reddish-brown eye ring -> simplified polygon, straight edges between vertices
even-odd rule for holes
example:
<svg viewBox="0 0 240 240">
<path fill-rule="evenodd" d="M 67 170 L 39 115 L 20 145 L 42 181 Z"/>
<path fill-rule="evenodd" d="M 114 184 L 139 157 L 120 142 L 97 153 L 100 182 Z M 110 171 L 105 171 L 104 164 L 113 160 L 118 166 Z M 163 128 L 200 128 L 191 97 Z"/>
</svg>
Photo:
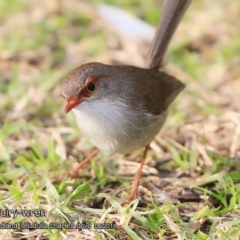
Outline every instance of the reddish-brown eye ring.
<svg viewBox="0 0 240 240">
<path fill-rule="evenodd" d="M 92 82 L 90 82 L 87 87 L 88 91 L 92 91 L 91 92 L 95 90 L 95 84 Z"/>
</svg>

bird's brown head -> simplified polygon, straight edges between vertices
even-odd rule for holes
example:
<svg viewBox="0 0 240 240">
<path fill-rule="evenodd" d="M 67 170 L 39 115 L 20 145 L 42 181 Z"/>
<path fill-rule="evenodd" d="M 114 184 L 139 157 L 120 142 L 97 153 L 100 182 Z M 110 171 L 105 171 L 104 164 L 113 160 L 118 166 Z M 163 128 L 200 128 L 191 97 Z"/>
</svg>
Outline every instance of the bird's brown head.
<svg viewBox="0 0 240 240">
<path fill-rule="evenodd" d="M 99 73 L 99 69 L 102 69 L 102 64 L 98 63 L 88 63 L 77 68 L 70 72 L 64 80 L 62 84 L 62 88 L 61 92 L 62 96 L 66 99 L 67 103 L 65 108 L 65 112 L 67 113 L 75 107 L 80 104 L 84 101 L 88 101 L 99 97 L 100 94 L 99 87 L 100 78 L 104 77 Z"/>
</svg>

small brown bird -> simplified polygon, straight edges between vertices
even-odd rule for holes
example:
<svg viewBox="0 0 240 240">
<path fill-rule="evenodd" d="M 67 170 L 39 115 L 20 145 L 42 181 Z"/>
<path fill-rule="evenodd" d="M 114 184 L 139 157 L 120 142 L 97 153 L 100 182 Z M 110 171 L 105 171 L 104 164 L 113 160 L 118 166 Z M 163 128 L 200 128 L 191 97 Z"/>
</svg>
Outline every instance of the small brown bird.
<svg viewBox="0 0 240 240">
<path fill-rule="evenodd" d="M 84 136 L 89 139 L 91 143 L 100 149 L 112 153 L 118 153 L 123 154 L 130 153 L 140 148 L 145 147 L 144 155 L 141 162 L 141 166 L 136 176 L 133 184 L 131 193 L 126 202 L 130 201 L 136 197 L 139 183 L 148 147 L 151 142 L 161 129 L 166 119 L 169 105 L 183 89 L 184 85 L 174 77 L 158 70 L 161 64 L 168 45 L 175 30 L 191 0 L 166 0 L 164 4 L 162 18 L 157 29 L 146 63 L 145 68 L 141 68 L 132 66 L 112 66 L 94 62 L 83 65 L 73 70 L 65 79 L 62 84 L 62 94 L 67 101 L 65 112 L 67 113 L 72 110 L 75 116 L 77 124 Z M 99 150 L 97 149 L 75 169 L 75 175 Z"/>
</svg>

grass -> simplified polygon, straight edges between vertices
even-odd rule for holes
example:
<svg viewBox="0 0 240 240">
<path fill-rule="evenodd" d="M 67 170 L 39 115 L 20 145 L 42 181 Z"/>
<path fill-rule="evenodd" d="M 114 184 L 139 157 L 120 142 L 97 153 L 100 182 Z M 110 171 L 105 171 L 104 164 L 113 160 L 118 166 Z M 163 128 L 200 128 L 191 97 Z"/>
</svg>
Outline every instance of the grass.
<svg viewBox="0 0 240 240">
<path fill-rule="evenodd" d="M 81 1 L 46 1 L 13 0 L 0 2 L 0 193 L 0 239 L 198 239 L 240 239 L 240 197 L 239 173 L 240 165 L 240 117 L 239 99 L 240 93 L 239 48 L 240 29 L 239 14 L 240 5 L 238 1 L 194 1 L 174 37 L 166 58 L 165 70 L 186 83 L 186 89 L 171 106 L 169 117 L 162 131 L 151 145 L 139 190 L 138 198 L 124 208 L 120 204 L 130 191 L 131 181 L 139 166 L 142 150 L 137 151 L 127 156 L 110 155 L 102 152 L 82 171 L 78 179 L 71 179 L 68 173 L 72 166 L 83 159 L 92 151 L 93 147 L 80 133 L 71 114 L 64 115 L 64 100 L 60 95 L 60 83 L 69 71 L 75 67 L 89 61 L 98 61 L 111 64 L 118 63 L 127 63 L 131 65 L 143 65 L 148 46 L 121 36 L 100 19 L 93 10 L 100 1 L 92 1 L 87 4 Z M 159 17 L 160 5 L 159 1 L 114 1 L 106 0 L 101 2 L 115 5 L 155 26 Z M 21 229 L 21 223 L 46 224 L 47 228 L 41 229 L 33 225 L 28 229 Z M 15 219 L 6 209 L 19 210 Z M 8 229 L 2 224 L 16 224 L 18 229 Z M 32 210 L 36 211 L 26 215 L 23 210 Z M 39 209 L 43 215 L 39 216 Z"/>
</svg>

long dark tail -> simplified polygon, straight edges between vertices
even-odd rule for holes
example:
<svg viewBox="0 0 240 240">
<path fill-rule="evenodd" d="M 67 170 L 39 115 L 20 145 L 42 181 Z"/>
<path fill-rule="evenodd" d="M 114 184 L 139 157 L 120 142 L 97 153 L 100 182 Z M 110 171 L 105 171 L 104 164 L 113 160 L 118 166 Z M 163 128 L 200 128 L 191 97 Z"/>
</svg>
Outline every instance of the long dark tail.
<svg viewBox="0 0 240 240">
<path fill-rule="evenodd" d="M 168 46 L 173 35 L 179 23 L 191 1 L 192 0 L 165 0 L 163 8 L 162 15 L 160 20 L 153 40 L 151 44 L 147 59 L 145 65 L 146 68 L 149 68 L 158 69 L 162 64 L 163 59 Z"/>
</svg>

